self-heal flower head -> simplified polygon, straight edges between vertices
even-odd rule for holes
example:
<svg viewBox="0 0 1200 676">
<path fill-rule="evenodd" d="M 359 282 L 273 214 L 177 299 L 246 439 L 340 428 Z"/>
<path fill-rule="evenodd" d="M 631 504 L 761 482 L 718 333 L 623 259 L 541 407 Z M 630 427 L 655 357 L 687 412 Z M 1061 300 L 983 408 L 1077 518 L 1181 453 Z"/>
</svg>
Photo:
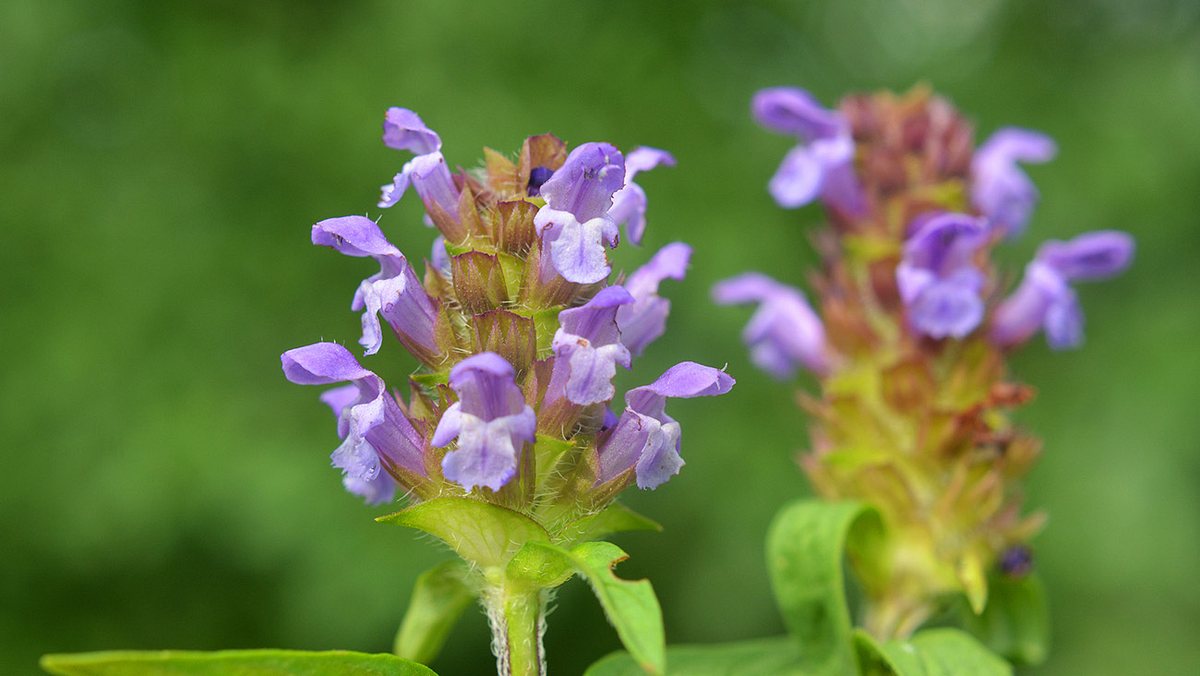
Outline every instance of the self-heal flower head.
<svg viewBox="0 0 1200 676">
<path fill-rule="evenodd" d="M 676 242 L 664 246 L 643 266 L 630 275 L 623 285 L 634 298 L 633 303 L 620 306 L 616 315 L 621 341 L 634 356 L 640 355 L 645 348 L 665 332 L 666 321 L 670 308 L 670 302 L 658 295 L 659 284 L 665 279 L 682 280 L 685 276 L 692 249 L 686 244 Z"/>
<path fill-rule="evenodd" d="M 536 416 L 514 381 L 514 370 L 511 364 L 495 353 L 484 352 L 465 359 L 450 371 L 450 385 L 460 399 L 445 410 L 430 443 L 436 447 L 445 447 L 457 438 L 457 447 L 443 458 L 443 472 L 446 478 L 469 490 L 479 485 L 497 491 L 515 475 L 520 454 L 524 444 L 535 441 Z"/>
<path fill-rule="evenodd" d="M 562 166 L 539 187 L 539 194 L 547 201 L 535 217 L 534 223 L 548 251 L 548 258 L 555 271 L 568 281 L 581 284 L 591 284 L 605 279 L 610 274 L 605 247 L 616 247 L 618 236 L 618 224 L 608 215 L 613 203 L 613 195 L 625 185 L 624 158 L 618 149 L 608 143 L 584 143 L 571 152 Z"/>
<path fill-rule="evenodd" d="M 682 362 L 670 368 L 651 384 L 630 390 L 625 396 L 626 408 L 606 432 L 598 447 L 598 468 L 596 484 L 600 485 L 617 478 L 633 468 L 638 488 L 654 489 L 678 473 L 684 462 L 680 454 L 681 434 L 679 423 L 665 413 L 666 398 L 686 398 L 721 395 L 730 391 L 735 382 L 732 377 L 720 370 L 691 362 Z"/>
<path fill-rule="evenodd" d="M 790 87 L 776 87 L 758 91 L 752 102 L 752 114 L 761 125 L 776 132 L 796 137 L 801 143 L 788 153 L 769 185 L 770 192 L 780 206 L 795 209 L 811 202 L 819 196 L 829 205 L 848 214 L 859 214 L 865 207 L 865 199 L 855 174 L 853 164 L 855 149 L 849 125 L 840 113 L 825 109 L 806 91 Z"/>
<path fill-rule="evenodd" d="M 332 248 L 348 256 L 373 258 L 381 265 L 380 272 L 362 281 L 353 298 L 352 311 L 363 310 L 361 343 L 368 355 L 375 354 L 381 346 L 382 336 L 379 315 L 384 318 L 404 345 L 416 356 L 424 361 L 431 361 L 439 352 L 434 330 L 436 311 L 434 303 L 402 253 L 387 240 L 375 222 L 359 215 L 323 220 L 312 227 L 312 244 Z"/>
<path fill-rule="evenodd" d="M 291 382 L 308 385 L 324 385 L 347 382 L 352 384 L 327 391 L 321 397 L 338 415 L 338 433 L 343 442 L 331 455 L 332 464 L 343 471 L 343 482 L 347 489 L 362 496 L 372 505 L 391 501 L 397 485 L 389 471 L 420 477 L 425 476 L 423 454 L 424 440 L 389 393 L 380 377 L 361 366 L 345 347 L 332 343 L 322 342 L 284 352 L 281 358 L 284 374 Z"/>
<path fill-rule="evenodd" d="M 1083 339 L 1083 314 L 1070 282 L 1108 279 L 1124 271 L 1132 260 L 1134 245 L 1132 238 L 1125 233 L 1114 231 L 1101 231 L 1082 235 L 1067 242 L 1051 241 L 1042 245 L 1034 259 L 1027 267 L 1021 284 L 995 311 L 991 334 L 992 340 L 1002 347 L 1009 347 L 1025 342 L 1040 329 L 1044 331 L 1052 349 L 1066 349 L 1078 346 Z"/>
<path fill-rule="evenodd" d="M 908 310 L 910 322 L 917 331 L 934 338 L 962 338 L 975 329 L 983 319 L 984 304 L 980 294 L 985 278 L 972 261 L 977 250 L 986 243 L 986 224 L 984 220 L 962 214 L 944 213 L 924 219 L 905 244 L 903 259 L 896 269 L 896 277 L 900 295 Z"/>
<path fill-rule="evenodd" d="M 646 222 L 647 197 L 645 191 L 633 180 L 637 173 L 649 170 L 661 165 L 671 167 L 676 165 L 675 157 L 663 150 L 646 147 L 637 147 L 625 157 L 625 169 L 624 186 L 613 195 L 613 203 L 608 212 L 609 217 L 618 225 L 624 225 L 627 238 L 634 244 L 640 244 L 644 233 Z"/>
<path fill-rule="evenodd" d="M 722 305 L 758 303 L 759 307 L 744 330 L 743 339 L 751 349 L 752 362 L 778 379 L 790 378 L 801 365 L 818 374 L 825 373 L 830 363 L 823 324 L 806 300 L 802 292 L 759 273 L 751 272 L 720 282 L 713 287 L 713 300 Z"/>
<path fill-rule="evenodd" d="M 1029 177 L 1020 169 L 1018 162 L 1041 163 L 1051 161 L 1058 150 L 1052 139 L 1037 132 L 1016 128 L 1004 128 L 994 133 L 975 153 L 971 167 L 971 196 L 975 207 L 989 219 L 993 227 L 1006 236 L 1016 236 L 1023 231 L 1038 200 L 1039 194 Z"/>
<path fill-rule="evenodd" d="M 440 150 L 442 145 L 440 137 L 426 126 L 419 116 L 411 110 L 395 107 L 387 111 L 384 123 L 383 141 L 388 147 L 411 152 L 415 155 L 394 177 L 392 182 L 381 187 L 381 196 L 377 206 L 387 208 L 397 204 L 411 183 L 428 209 L 439 209 L 453 220 L 458 221 L 457 210 L 458 192 Z"/>
<path fill-rule="evenodd" d="M 560 385 L 566 397 L 572 403 L 583 406 L 605 402 L 615 396 L 612 381 L 618 364 L 628 369 L 631 365 L 631 352 L 622 342 L 616 318 L 620 308 L 634 302 L 634 297 L 625 289 L 619 286 L 611 286 L 602 290 L 583 306 L 562 311 L 559 315 L 560 326 L 553 339 L 552 346 L 556 357 L 550 390 L 555 393 Z"/>
</svg>

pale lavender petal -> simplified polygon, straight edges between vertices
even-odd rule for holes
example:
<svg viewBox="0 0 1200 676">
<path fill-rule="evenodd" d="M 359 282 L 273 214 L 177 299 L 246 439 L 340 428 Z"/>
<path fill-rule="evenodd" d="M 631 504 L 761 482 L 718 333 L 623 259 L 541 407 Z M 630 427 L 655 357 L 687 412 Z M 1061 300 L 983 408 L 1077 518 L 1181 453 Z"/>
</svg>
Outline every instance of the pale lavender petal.
<svg viewBox="0 0 1200 676">
<path fill-rule="evenodd" d="M 647 346 L 663 334 L 671 303 L 658 295 L 659 283 L 665 279 L 682 280 L 686 273 L 692 249 L 685 244 L 677 242 L 666 245 L 653 256 L 649 262 L 637 270 L 626 280 L 625 287 L 636 301 L 620 308 L 617 313 L 617 321 L 621 334 L 621 342 L 626 345 L 634 356 L 641 354 Z"/>
<path fill-rule="evenodd" d="M 751 349 L 751 356 L 756 365 L 780 380 L 791 377 L 799 364 L 819 374 L 826 371 L 829 366 L 824 326 L 799 290 L 782 284 L 760 273 L 747 273 L 740 276 L 723 281 L 714 286 L 713 297 L 718 304 L 740 304 L 758 302 L 760 306 L 743 332 L 743 339 Z"/>
<path fill-rule="evenodd" d="M 632 184 L 634 176 L 638 173 L 662 166 L 674 167 L 676 163 L 674 156 L 667 151 L 651 147 L 639 146 L 631 151 L 625 158 L 625 180 L 627 185 Z"/>
<path fill-rule="evenodd" d="M 405 165 L 404 169 L 393 177 L 392 182 L 381 186 L 381 194 L 377 206 L 381 208 L 389 208 L 397 204 L 406 192 L 410 182 L 409 176 L 411 163 Z"/>
<path fill-rule="evenodd" d="M 549 244 L 550 258 L 555 269 L 567 281 L 583 284 L 590 284 L 606 279 L 611 271 L 607 261 L 605 243 L 615 244 L 617 225 L 606 217 L 600 217 L 581 223 L 570 213 L 543 207 L 535 217 L 535 226 L 543 233 L 543 244 Z"/>
<path fill-rule="evenodd" d="M 426 154 L 440 150 L 441 146 L 441 141 L 438 135 L 427 127 L 416 113 L 408 109 L 397 107 L 392 107 L 387 110 L 383 127 L 383 142 L 389 147 L 400 150 L 406 150 L 418 155 Z"/>
<path fill-rule="evenodd" d="M 388 473 L 382 472 L 370 480 L 364 480 L 349 475 L 343 476 L 343 485 L 347 491 L 360 496 L 370 505 L 378 505 L 392 502 L 395 496 L 397 484 Z"/>
<path fill-rule="evenodd" d="M 809 141 L 836 135 L 844 126 L 844 122 L 836 112 L 825 109 L 806 90 L 790 87 L 775 87 L 758 91 L 752 101 L 752 112 L 755 119 L 763 126 L 777 132 L 794 136 Z"/>
<path fill-rule="evenodd" d="M 540 188 L 540 194 L 551 208 L 572 213 L 577 221 L 584 222 L 604 216 L 612 205 L 612 195 L 625 185 L 624 157 L 612 144 L 592 142 L 580 145 L 569 154 L 565 162 Z"/>
<path fill-rule="evenodd" d="M 726 394 L 732 387 L 735 381 L 723 371 L 691 362 L 683 362 L 670 368 L 652 384 L 631 390 L 626 396 L 627 407 L 610 431 L 606 432 L 599 444 L 597 485 L 606 482 L 634 468 L 637 484 L 642 489 L 655 488 L 677 473 L 684 463 L 679 453 L 681 435 L 678 423 L 664 413 L 667 397 L 688 398 Z"/>
<path fill-rule="evenodd" d="M 356 257 L 371 257 L 381 265 L 381 271 L 361 282 L 352 303 L 352 310 L 365 310 L 362 319 L 363 335 L 360 341 L 368 354 L 375 354 L 383 341 L 378 317 L 383 317 L 408 349 L 421 359 L 428 360 L 439 351 L 434 332 L 436 310 L 432 299 L 423 287 L 401 252 L 388 242 L 375 222 L 359 215 L 325 220 L 313 225 L 312 240 L 314 244 L 333 248 L 343 254 Z"/>
<path fill-rule="evenodd" d="M 1053 349 L 1060 350 L 1075 348 L 1082 344 L 1084 319 L 1077 297 L 1073 291 L 1069 291 L 1055 299 L 1047 309 L 1044 325 L 1044 329 L 1049 346 Z"/>
<path fill-rule="evenodd" d="M 560 327 L 555 334 L 552 345 L 556 356 L 551 385 L 561 384 L 568 400 L 577 405 L 589 405 L 610 400 L 615 393 L 612 382 L 617 364 L 629 368 L 631 361 L 630 350 L 621 343 L 616 317 L 620 308 L 634 302 L 634 297 L 619 285 L 604 288 L 585 305 L 559 312 Z"/>
<path fill-rule="evenodd" d="M 1126 233 L 1117 231 L 1099 231 L 1081 235 L 1067 242 L 1051 241 L 1044 244 L 1039 248 L 1037 258 L 1056 270 L 1068 281 L 1086 281 L 1107 279 L 1123 272 L 1131 263 L 1135 246 L 1133 238 Z"/>
<path fill-rule="evenodd" d="M 984 280 L 981 274 L 970 268 L 964 268 L 946 277 L 937 279 L 926 286 L 909 305 L 909 318 L 915 328 L 926 335 L 938 339 L 947 337 L 962 338 L 971 333 L 982 321 L 984 313 L 984 305 L 979 293 Z"/>
<path fill-rule="evenodd" d="M 459 192 L 455 186 L 445 160 L 440 151 L 416 157 L 411 161 L 410 181 L 428 210 L 435 204 L 457 222 L 459 220 L 458 211 Z"/>
<path fill-rule="evenodd" d="M 613 196 L 613 203 L 608 212 L 609 218 L 619 226 L 625 225 L 627 237 L 633 244 L 640 244 L 644 233 L 646 222 L 645 218 L 647 201 L 645 191 L 633 180 L 637 173 L 651 169 L 661 165 L 675 166 L 675 158 L 669 153 L 659 149 L 644 147 L 638 147 L 631 151 L 625 158 L 625 186 Z"/>
<path fill-rule="evenodd" d="M 370 371 L 362 368 L 346 348 L 332 343 L 318 343 L 287 351 L 280 358 L 287 379 L 300 384 L 319 385 L 350 381 L 351 385 L 327 391 L 320 397 L 339 415 L 338 432 L 343 441 L 331 456 L 333 465 L 343 470 L 345 487 L 372 501 L 390 499 L 395 487 L 393 482 L 384 468 L 385 461 L 399 469 L 424 477 L 424 441 L 392 397 L 379 377 Z"/>
<path fill-rule="evenodd" d="M 495 353 L 487 352 L 472 356 L 456 365 L 451 371 L 450 384 L 459 397 L 459 402 L 447 409 L 434 435 L 433 445 L 444 446 L 457 437 L 457 447 L 443 458 L 443 474 L 449 479 L 469 490 L 481 485 L 497 491 L 515 475 L 521 449 L 535 438 L 536 417 L 532 408 L 526 404 L 520 389 L 514 382 L 514 370 L 510 363 Z"/>
<path fill-rule="evenodd" d="M 809 148 L 802 146 L 796 146 L 785 157 L 779 168 L 769 183 L 769 191 L 778 204 L 785 208 L 797 208 L 813 201 L 820 192 L 823 177 L 824 167 L 811 152 Z"/>
<path fill-rule="evenodd" d="M 987 222 L 983 219 L 959 213 L 946 212 L 922 220 L 911 237 L 906 241 L 904 249 L 904 261 L 914 267 L 928 270 L 940 276 L 949 274 L 960 268 L 971 264 L 975 252 L 986 243 Z"/>
<path fill-rule="evenodd" d="M 1038 199 L 1038 191 L 1026 174 L 1018 167 L 1018 162 L 1039 163 L 1049 161 L 1056 153 L 1056 147 L 1052 139 L 1040 133 L 1016 128 L 1006 128 L 998 131 L 976 150 L 972 163 L 972 175 L 971 194 L 974 205 L 991 221 L 992 225 L 1007 236 L 1013 236 L 1022 232 Z"/>
<path fill-rule="evenodd" d="M 450 276 L 451 266 L 451 259 L 446 248 L 445 239 L 443 236 L 438 236 L 434 241 L 431 250 L 431 257 L 430 262 L 435 270 L 446 276 Z"/>
<path fill-rule="evenodd" d="M 1003 347 L 1010 347 L 1025 342 L 1043 327 L 1051 306 L 1060 302 L 1066 295 L 1073 295 L 1067 283 L 1057 271 L 1036 259 L 1026 267 L 1024 278 L 1015 291 L 996 308 L 992 318 L 991 337 L 994 342 Z"/>
</svg>

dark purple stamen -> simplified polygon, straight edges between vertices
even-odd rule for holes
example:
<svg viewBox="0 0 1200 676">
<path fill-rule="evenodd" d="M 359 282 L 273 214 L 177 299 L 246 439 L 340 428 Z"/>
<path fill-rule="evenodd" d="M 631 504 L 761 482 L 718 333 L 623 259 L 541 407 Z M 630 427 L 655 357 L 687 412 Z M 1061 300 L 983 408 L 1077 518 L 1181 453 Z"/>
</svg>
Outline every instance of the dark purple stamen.
<svg viewBox="0 0 1200 676">
<path fill-rule="evenodd" d="M 1008 548 L 1001 554 L 998 564 L 1000 571 L 1006 576 L 1012 578 L 1021 578 L 1030 573 L 1033 567 L 1033 554 L 1029 547 L 1022 545 L 1016 545 Z"/>
<path fill-rule="evenodd" d="M 533 168 L 530 172 L 527 191 L 529 196 L 538 196 L 542 185 L 553 175 L 554 171 L 545 166 L 539 166 Z"/>
</svg>

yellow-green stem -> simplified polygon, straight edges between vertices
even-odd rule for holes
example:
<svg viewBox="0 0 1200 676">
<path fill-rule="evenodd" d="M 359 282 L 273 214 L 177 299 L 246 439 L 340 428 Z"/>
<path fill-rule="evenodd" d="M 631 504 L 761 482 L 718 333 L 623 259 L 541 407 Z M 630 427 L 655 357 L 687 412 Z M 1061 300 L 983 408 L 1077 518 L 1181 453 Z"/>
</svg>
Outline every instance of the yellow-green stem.
<svg viewBox="0 0 1200 676">
<path fill-rule="evenodd" d="M 538 589 L 531 589 L 502 584 L 485 592 L 485 602 L 492 633 L 492 647 L 497 659 L 497 671 L 500 676 L 544 676 L 546 672 L 542 638 L 545 628 L 546 591 Z"/>
</svg>

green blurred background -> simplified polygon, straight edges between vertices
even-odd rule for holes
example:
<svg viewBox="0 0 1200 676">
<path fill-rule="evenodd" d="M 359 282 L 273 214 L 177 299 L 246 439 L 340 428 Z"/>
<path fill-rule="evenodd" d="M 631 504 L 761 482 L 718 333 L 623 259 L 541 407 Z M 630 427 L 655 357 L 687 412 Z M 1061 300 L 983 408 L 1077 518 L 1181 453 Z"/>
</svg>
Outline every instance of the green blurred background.
<svg viewBox="0 0 1200 676">
<path fill-rule="evenodd" d="M 377 513 L 343 491 L 326 455 L 336 444 L 333 422 L 312 389 L 289 385 L 278 372 L 280 351 L 323 338 L 354 344 L 359 320 L 348 308 L 351 292 L 371 266 L 308 245 L 309 224 L 330 215 L 377 214 L 377 188 L 407 159 L 378 142 L 385 107 L 410 106 L 443 136 L 451 164 L 474 165 L 484 144 L 512 152 L 528 134 L 551 130 L 572 142 L 602 139 L 671 149 L 680 165 L 645 177 L 651 203 L 647 247 L 617 250 L 617 266 L 629 270 L 664 242 L 686 238 L 696 249 L 690 279 L 664 287 L 675 302 L 670 331 L 620 384 L 643 382 L 680 357 L 729 366 L 740 382 L 726 399 L 677 402 L 671 412 L 683 422 L 687 468 L 665 487 L 626 500 L 665 525 L 665 533 L 625 535 L 625 577 L 649 575 L 660 595 L 671 642 L 711 642 L 781 633 L 762 562 L 762 539 L 773 511 L 808 490 L 791 459 L 806 441 L 789 389 L 752 370 L 737 335 L 748 313 L 709 305 L 706 291 L 715 279 L 752 267 L 800 284 L 813 257 L 805 236 L 821 219 L 816 208 L 787 213 L 771 203 L 764 186 L 790 143 L 752 125 L 746 107 L 755 88 L 786 83 L 808 87 L 827 103 L 853 89 L 933 84 L 977 121 L 981 136 L 1006 123 L 1044 129 L 1061 143 L 1059 160 L 1030 170 L 1045 196 L 1027 236 L 1000 254 L 1016 269 L 1043 239 L 1101 227 L 1131 230 L 1141 246 L 1135 266 L 1123 279 L 1081 290 L 1090 323 L 1085 350 L 1053 355 L 1039 341 L 1016 357 L 1012 371 L 1041 390 L 1022 422 L 1045 437 L 1047 451 L 1030 484 L 1030 501 L 1052 515 L 1036 551 L 1053 600 L 1055 650 L 1039 674 L 1185 674 L 1200 664 L 1200 414 L 1200 302 L 1200 6 L 1189 0 L 965 2 L 661 3 L 638 0 L 594 2 L 141 2 L 6 0 L 0 6 L 0 312 L 5 361 L 0 373 L 0 673 L 31 672 L 40 652 L 102 649 L 256 647 L 388 649 L 416 574 L 448 554 L 406 532 L 371 522 Z M 561 592 L 546 641 L 555 673 L 573 674 L 619 644 L 583 585 L 574 581 Z M 436 665 L 445 674 L 483 674 L 492 668 L 483 616 L 471 612 Z M 394 243 L 419 258 L 432 238 L 409 199 L 381 221 Z M 369 364 L 394 378 L 413 365 L 394 345 Z"/>
</svg>

